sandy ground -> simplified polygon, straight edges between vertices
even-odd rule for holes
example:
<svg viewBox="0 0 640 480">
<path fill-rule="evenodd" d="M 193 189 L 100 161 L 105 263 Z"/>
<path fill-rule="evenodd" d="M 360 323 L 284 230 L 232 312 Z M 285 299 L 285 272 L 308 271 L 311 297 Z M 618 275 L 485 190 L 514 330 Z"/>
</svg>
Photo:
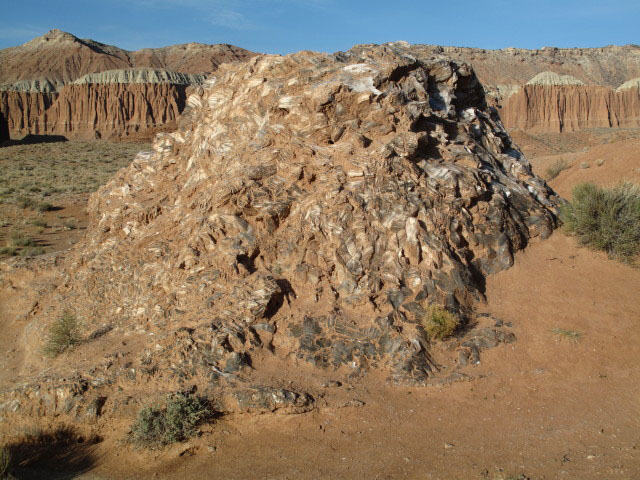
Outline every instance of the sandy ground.
<svg viewBox="0 0 640 480">
<path fill-rule="evenodd" d="M 421 479 L 508 479 L 523 475 L 532 479 L 640 479 L 640 271 L 608 259 L 606 255 L 579 247 L 574 239 L 557 232 L 547 241 L 535 241 L 516 257 L 515 267 L 487 278 L 487 304 L 478 304 L 478 310 L 512 323 L 518 341 L 483 353 L 481 364 L 468 370 L 476 379 L 441 387 L 403 388 L 386 385 L 383 378 L 371 374 L 352 386 L 336 387 L 335 395 L 347 400 L 342 408 L 320 408 L 304 414 L 239 415 L 223 417 L 204 427 L 202 436 L 162 451 L 138 451 L 125 444 L 126 424 L 101 425 L 102 442 L 92 445 L 84 443 L 42 461 L 43 470 L 25 471 L 25 478 L 62 478 L 109 479 L 113 478 L 224 479 L 406 478 Z M 630 139 L 613 148 L 606 145 L 575 153 L 574 161 L 594 162 L 608 154 L 603 165 L 582 169 L 576 163 L 551 183 L 565 197 L 576 182 L 590 179 L 605 184 L 635 171 L 639 141 Z M 20 364 L 19 352 L 11 352 L 11 343 L 20 332 L 19 319 L 7 324 L 7 313 L 25 309 L 32 297 L 25 292 L 33 278 L 2 287 L 5 301 L 11 288 L 18 303 L 0 302 L 5 334 L 0 340 L 0 350 L 7 353 L 2 361 L 3 379 Z M 577 332 L 581 337 L 574 341 L 552 332 L 558 328 Z M 545 168 L 545 157 L 531 158 L 535 168 Z M 56 280 L 43 275 L 39 280 L 48 289 Z"/>
<path fill-rule="evenodd" d="M 488 278 L 486 303 L 478 308 L 513 323 L 518 342 L 486 352 L 472 373 L 477 379 L 441 387 L 411 388 L 390 387 L 372 374 L 345 394 L 365 405 L 321 409 L 298 415 L 228 416 L 205 428 L 204 436 L 161 452 L 138 452 L 119 443 L 124 432 L 116 425 L 104 441 L 92 448 L 92 465 L 82 478 L 152 478 L 299 479 L 328 478 L 505 479 L 522 474 L 533 479 L 580 478 L 625 479 L 640 478 L 640 330 L 637 325 L 640 319 L 640 271 L 607 259 L 605 255 L 578 247 L 573 239 L 556 232 L 548 241 L 537 241 L 517 257 L 516 267 Z M 577 342 L 552 333 L 556 327 L 575 331 L 582 335 Z"/>
</svg>

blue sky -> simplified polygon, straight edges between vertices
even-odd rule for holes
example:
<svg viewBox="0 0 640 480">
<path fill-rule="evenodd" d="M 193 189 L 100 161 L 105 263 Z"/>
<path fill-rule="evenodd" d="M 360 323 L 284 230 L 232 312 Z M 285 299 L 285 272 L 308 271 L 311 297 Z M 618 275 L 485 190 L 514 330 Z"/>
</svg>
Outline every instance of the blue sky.
<svg viewBox="0 0 640 480">
<path fill-rule="evenodd" d="M 0 48 L 18 45 L 53 28 L 59 28 L 82 38 L 89 38 L 131 50 L 187 42 L 228 43 L 264 53 L 288 53 L 300 50 L 336 51 L 345 50 L 358 43 L 380 43 L 398 40 L 420 43 L 488 48 L 518 47 L 523 48 L 539 48 L 543 46 L 574 47 L 593 47 L 614 44 L 640 44 L 640 0 L 544 0 L 530 1 L 508 0 L 384 0 L 354 1 L 340 0 L 132 0 L 91 1 L 85 0 L 0 0 Z"/>
</svg>

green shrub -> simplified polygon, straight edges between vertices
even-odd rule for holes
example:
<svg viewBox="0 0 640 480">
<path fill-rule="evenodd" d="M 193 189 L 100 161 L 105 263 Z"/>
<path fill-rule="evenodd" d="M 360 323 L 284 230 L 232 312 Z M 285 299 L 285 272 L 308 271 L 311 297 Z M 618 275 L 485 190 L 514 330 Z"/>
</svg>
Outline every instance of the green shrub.
<svg viewBox="0 0 640 480">
<path fill-rule="evenodd" d="M 563 159 L 558 159 L 552 164 L 547 168 L 546 173 L 547 180 L 551 180 L 557 177 L 561 172 L 570 168 L 570 164 L 567 160 Z"/>
<path fill-rule="evenodd" d="M 18 254 L 18 252 L 16 248 L 14 247 L 1 247 L 0 250 L 0 255 L 5 255 L 14 256 Z"/>
<path fill-rule="evenodd" d="M 182 441 L 196 434 L 198 425 L 207 418 L 211 416 L 211 411 L 208 403 L 205 399 L 182 393 L 177 393 L 169 396 L 164 407 L 156 405 L 148 406 L 141 409 L 131 431 L 131 437 L 134 443 L 144 446 L 165 445 Z"/>
<path fill-rule="evenodd" d="M 13 231 L 8 235 L 7 242 L 7 247 L 21 247 L 34 246 L 36 242 L 30 237 L 21 232 L 17 231 Z"/>
<path fill-rule="evenodd" d="M 47 227 L 47 223 L 45 219 L 41 218 L 33 218 L 28 220 L 28 223 L 34 226 L 43 227 Z"/>
<path fill-rule="evenodd" d="M 447 338 L 453 334 L 460 323 L 459 317 L 440 306 L 432 303 L 427 309 L 422 321 L 423 326 L 430 339 L 435 340 Z"/>
<path fill-rule="evenodd" d="M 629 183 L 625 183 L 610 189 L 599 188 L 592 184 L 579 184 L 574 188 L 572 201 L 561 208 L 560 216 L 568 233 L 577 236 L 580 243 L 593 248 L 607 252 L 610 258 L 618 259 L 627 263 L 633 263 L 640 252 L 640 187 Z"/>
<path fill-rule="evenodd" d="M 81 343 L 80 327 L 76 317 L 71 311 L 65 310 L 61 316 L 51 325 L 46 343 L 45 342 L 44 353 L 45 355 L 52 358 L 68 350 L 72 349 L 76 346 Z"/>
<path fill-rule="evenodd" d="M 23 249 L 19 252 L 20 256 L 37 256 L 42 255 L 47 252 L 45 251 L 43 247 L 31 247 Z"/>
<path fill-rule="evenodd" d="M 55 209 L 55 207 L 51 204 L 47 202 L 37 202 L 34 206 L 33 208 L 39 212 L 51 211 Z"/>
<path fill-rule="evenodd" d="M 16 198 L 15 202 L 19 207 L 24 209 L 29 208 L 41 212 L 50 211 L 56 209 L 53 205 L 47 202 L 40 201 L 27 197 L 22 196 Z"/>
</svg>

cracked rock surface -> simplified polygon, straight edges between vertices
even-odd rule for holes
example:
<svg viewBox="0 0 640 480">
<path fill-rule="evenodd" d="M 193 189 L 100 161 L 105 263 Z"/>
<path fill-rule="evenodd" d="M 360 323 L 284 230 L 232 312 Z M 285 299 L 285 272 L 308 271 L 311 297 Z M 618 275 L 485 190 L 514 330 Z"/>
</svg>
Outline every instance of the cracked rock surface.
<svg viewBox="0 0 640 480">
<path fill-rule="evenodd" d="M 106 331 L 68 356 L 97 355 L 71 370 L 68 361 L 57 360 L 47 372 L 47 389 L 71 378 L 82 378 L 81 387 L 67 388 L 64 400 L 47 399 L 46 415 L 59 409 L 107 412 L 135 397 L 138 386 L 151 383 L 166 391 L 196 384 L 201 391 L 215 393 L 225 408 L 304 409 L 314 401 L 313 381 L 296 389 L 279 383 L 277 375 L 260 376 L 261 369 L 274 365 L 297 366 L 322 378 L 326 371 L 339 372 L 341 379 L 380 370 L 395 384 L 428 385 L 441 367 L 421 324 L 430 303 L 443 306 L 466 322 L 473 319 L 473 304 L 482 298 L 485 276 L 513 265 L 514 253 L 535 236 L 547 237 L 556 225 L 557 196 L 533 171 L 485 101 L 483 90 L 470 67 L 433 54 L 415 58 L 403 43 L 360 47 L 333 55 L 305 52 L 284 56 L 258 56 L 242 64 L 223 65 L 189 98 L 177 132 L 157 136 L 151 152 L 141 152 L 131 164 L 90 198 L 91 222 L 84 240 L 66 257 L 61 285 L 41 301 L 31 323 L 42 333 L 63 308 L 73 309 L 88 331 Z M 506 340 L 502 333 L 492 331 L 470 340 L 461 359 L 468 363 L 478 351 Z M 36 354 L 26 360 L 32 372 L 42 365 Z M 84 408 L 68 399 L 87 396 Z M 38 384 L 38 375 L 31 374 L 24 385 Z M 31 405 L 39 396 L 29 386 Z"/>
</svg>

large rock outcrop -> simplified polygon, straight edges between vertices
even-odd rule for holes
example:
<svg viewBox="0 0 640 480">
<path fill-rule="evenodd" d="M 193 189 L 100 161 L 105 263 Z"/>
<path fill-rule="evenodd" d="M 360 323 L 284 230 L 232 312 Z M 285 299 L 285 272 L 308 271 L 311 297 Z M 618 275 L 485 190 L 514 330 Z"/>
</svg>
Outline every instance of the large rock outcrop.
<svg viewBox="0 0 640 480">
<path fill-rule="evenodd" d="M 46 364 L 47 384 L 30 375 L 19 388 L 4 394 L 3 411 L 34 408 L 41 413 L 69 412 L 82 416 L 89 399 L 102 397 L 102 412 L 111 412 L 151 381 L 156 392 L 195 386 L 221 403 L 220 409 L 304 407 L 313 399 L 303 391 L 312 383 L 313 372 L 332 371 L 339 378 L 381 369 L 393 383 L 423 385 L 441 369 L 422 325 L 430 305 L 439 304 L 462 318 L 463 327 L 473 316 L 473 304 L 482 297 L 484 277 L 512 265 L 515 251 L 523 248 L 531 237 L 549 235 L 555 225 L 556 195 L 533 171 L 486 103 L 483 90 L 470 67 L 439 56 L 415 57 L 402 43 L 357 48 L 334 55 L 305 52 L 284 56 L 259 56 L 243 64 L 224 65 L 189 98 L 177 132 L 157 136 L 152 152 L 144 152 L 89 199 L 90 227 L 64 263 L 65 278 L 54 292 L 40 301 L 28 328 L 30 339 L 44 337 L 43 330 L 64 309 L 72 309 L 91 333 L 91 356 L 80 349 L 68 359 Z M 284 367 L 306 370 L 295 391 L 281 390 L 280 379 L 264 372 L 284 371 Z M 509 335 L 491 329 L 477 345 L 510 341 Z M 24 373 L 45 367 L 37 353 L 28 358 Z M 105 354 L 104 362 L 95 358 L 97 351 Z"/>
</svg>

